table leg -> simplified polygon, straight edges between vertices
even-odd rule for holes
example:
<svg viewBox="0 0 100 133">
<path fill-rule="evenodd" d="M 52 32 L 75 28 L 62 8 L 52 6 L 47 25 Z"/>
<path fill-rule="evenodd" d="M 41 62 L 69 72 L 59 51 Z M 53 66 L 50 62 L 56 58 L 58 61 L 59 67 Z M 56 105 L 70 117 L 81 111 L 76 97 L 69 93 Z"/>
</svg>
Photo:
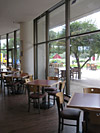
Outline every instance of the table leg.
<svg viewBox="0 0 100 133">
<path fill-rule="evenodd" d="M 83 129 L 84 127 L 83 131 L 84 129 L 83 133 L 88 133 L 88 111 L 86 110 L 84 110 L 84 114 L 83 119 L 84 120 L 83 123 Z"/>
</svg>

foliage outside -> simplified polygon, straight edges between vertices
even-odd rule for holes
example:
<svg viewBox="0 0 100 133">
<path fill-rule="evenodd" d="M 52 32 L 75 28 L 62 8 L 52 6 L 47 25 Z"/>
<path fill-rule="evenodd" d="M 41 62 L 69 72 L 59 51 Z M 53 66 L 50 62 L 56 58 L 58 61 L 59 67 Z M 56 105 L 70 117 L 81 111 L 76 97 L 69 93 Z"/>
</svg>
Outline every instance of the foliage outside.
<svg viewBox="0 0 100 133">
<path fill-rule="evenodd" d="M 90 61 L 93 56 L 97 55 L 95 60 L 98 60 L 99 59 L 100 51 L 100 33 L 96 33 L 98 34 L 91 34 L 78 37 L 72 38 L 71 37 L 70 44 L 70 54 L 73 59 L 74 63 L 71 64 L 74 65 L 78 67 L 79 71 L 79 74 L 81 70 L 81 69 L 86 66 L 86 63 Z M 84 33 L 91 31 L 98 30 L 95 24 L 91 21 L 77 22 L 78 21 L 71 23 L 70 26 L 70 34 L 73 35 Z M 62 40 L 52 42 L 49 46 L 49 51 L 50 49 L 49 53 L 50 57 L 53 57 L 57 52 L 64 60 L 65 56 L 62 57 L 62 56 L 65 51 L 65 41 L 64 39 Z M 58 32 L 51 31 L 49 32 L 50 38 L 51 40 L 56 38 L 60 38 L 64 36 L 65 34 L 65 29 L 62 29 L 62 31 L 57 33 Z M 80 74 L 79 75 L 78 79 L 79 77 L 80 79 Z"/>
</svg>

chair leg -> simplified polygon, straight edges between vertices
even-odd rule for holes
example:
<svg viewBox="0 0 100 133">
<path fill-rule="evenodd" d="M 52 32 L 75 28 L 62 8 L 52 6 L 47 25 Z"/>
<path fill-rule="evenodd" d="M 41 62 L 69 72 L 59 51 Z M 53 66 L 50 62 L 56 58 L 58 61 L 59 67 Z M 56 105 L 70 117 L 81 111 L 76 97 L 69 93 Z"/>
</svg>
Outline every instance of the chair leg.
<svg viewBox="0 0 100 133">
<path fill-rule="evenodd" d="M 76 133 L 79 133 L 79 120 L 78 118 L 77 123 Z"/>
<path fill-rule="evenodd" d="M 30 99 L 28 97 L 28 113 L 30 110 Z"/>
<path fill-rule="evenodd" d="M 64 120 L 62 117 L 62 129 L 63 131 L 63 126 Z"/>
<path fill-rule="evenodd" d="M 53 105 L 55 105 L 55 95 L 54 98 Z"/>
<path fill-rule="evenodd" d="M 60 133 L 60 125 L 61 121 L 60 123 L 61 120 L 59 116 L 58 128 L 58 133 Z"/>
<path fill-rule="evenodd" d="M 50 106 L 50 95 L 48 93 L 48 110 Z"/>
<path fill-rule="evenodd" d="M 82 133 L 86 133 L 86 122 L 84 120 L 82 123 Z"/>
<path fill-rule="evenodd" d="M 38 103 L 39 115 L 40 113 L 40 99 L 38 99 Z"/>
</svg>

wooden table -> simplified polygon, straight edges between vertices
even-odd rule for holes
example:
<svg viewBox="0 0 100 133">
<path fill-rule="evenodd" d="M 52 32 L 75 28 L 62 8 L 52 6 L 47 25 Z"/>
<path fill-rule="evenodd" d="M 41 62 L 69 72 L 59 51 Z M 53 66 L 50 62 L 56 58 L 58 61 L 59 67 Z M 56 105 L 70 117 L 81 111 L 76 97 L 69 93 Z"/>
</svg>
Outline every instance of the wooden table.
<svg viewBox="0 0 100 133">
<path fill-rule="evenodd" d="M 39 80 L 33 80 L 33 81 L 28 83 L 29 85 L 33 85 L 45 87 L 50 87 L 55 85 L 59 83 L 59 81 L 57 80 L 41 80 L 37 79 Z"/>
<path fill-rule="evenodd" d="M 20 73 L 14 73 L 12 74 L 4 75 L 4 77 L 8 77 L 19 78 L 27 78 L 29 75 L 26 73 L 18 74 Z"/>
<path fill-rule="evenodd" d="M 78 108 L 84 110 L 92 110 L 90 109 L 95 110 L 97 111 L 100 110 L 100 94 L 95 94 L 91 93 L 93 94 L 87 93 L 74 93 L 74 94 L 70 100 L 67 105 L 67 107 Z"/>
<path fill-rule="evenodd" d="M 83 110 L 84 112 L 84 119 L 86 123 L 85 127 L 86 125 L 86 130 L 88 133 L 88 124 L 87 126 L 88 122 L 86 121 L 88 121 L 87 117 L 88 119 L 88 111 L 94 111 L 92 110 L 96 111 L 100 111 L 100 94 L 95 94 L 91 93 L 93 94 L 87 93 L 74 93 L 74 94 L 70 100 L 69 101 L 67 105 L 67 107 L 74 108 L 78 108 Z"/>
<path fill-rule="evenodd" d="M 44 87 L 49 87 L 59 84 L 59 81 L 57 80 L 42 80 L 36 79 L 38 80 L 33 80 L 32 82 L 28 82 L 27 85 L 34 85 L 40 87 L 41 85 L 42 89 L 42 93 L 44 93 L 45 92 Z M 48 105 L 47 104 L 49 103 L 46 103 L 40 107 L 43 108 L 47 108 L 48 110 Z M 51 106 L 52 106 L 52 105 L 51 104 Z"/>
<path fill-rule="evenodd" d="M 22 94 L 24 92 L 20 90 L 22 89 L 20 89 L 22 86 L 24 91 L 24 80 L 23 79 L 27 78 L 29 75 L 26 73 L 21 73 L 23 74 L 18 73 L 14 73 L 12 74 L 4 75 L 5 78 L 8 77 L 10 78 L 11 76 L 14 80 L 15 78 L 17 82 L 18 80 L 19 86 L 17 89 L 16 95 L 17 94 Z"/>
</svg>

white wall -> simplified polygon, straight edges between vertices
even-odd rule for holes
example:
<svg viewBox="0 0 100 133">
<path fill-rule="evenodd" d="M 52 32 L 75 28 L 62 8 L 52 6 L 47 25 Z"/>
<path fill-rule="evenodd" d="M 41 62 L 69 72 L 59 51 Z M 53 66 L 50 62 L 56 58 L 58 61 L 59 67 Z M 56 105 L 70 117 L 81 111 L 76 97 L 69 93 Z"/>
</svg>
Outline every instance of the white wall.
<svg viewBox="0 0 100 133">
<path fill-rule="evenodd" d="M 23 52 L 23 55 L 21 57 L 21 69 L 25 72 L 30 73 L 28 74 L 33 74 L 34 76 L 34 63 L 33 58 L 34 60 L 33 47 L 33 21 L 30 21 L 26 23 L 21 23 L 20 26 L 20 35 L 21 41 L 22 45 L 21 43 L 21 48 Z"/>
</svg>

